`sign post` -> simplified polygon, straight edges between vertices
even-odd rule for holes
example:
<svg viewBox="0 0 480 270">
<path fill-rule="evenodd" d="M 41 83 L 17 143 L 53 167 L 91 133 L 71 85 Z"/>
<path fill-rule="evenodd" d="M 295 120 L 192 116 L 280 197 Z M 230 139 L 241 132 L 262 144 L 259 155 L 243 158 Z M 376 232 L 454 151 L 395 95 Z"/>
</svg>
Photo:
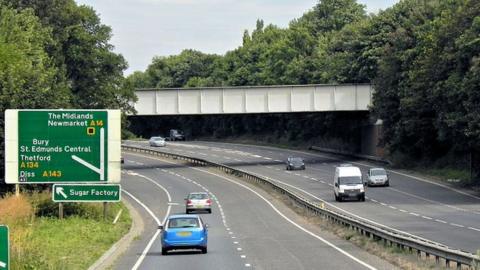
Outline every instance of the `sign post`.
<svg viewBox="0 0 480 270">
<path fill-rule="evenodd" d="M 9 231 L 7 226 L 5 225 L 0 225 L 0 270 L 6 270 L 10 269 L 10 264 L 9 245 Z"/>
<path fill-rule="evenodd" d="M 68 182 L 95 182 L 99 183 L 120 182 L 120 174 L 121 116 L 119 110 L 5 110 L 5 176 L 6 183 L 13 184 L 63 183 Z"/>
<path fill-rule="evenodd" d="M 119 184 L 54 184 L 52 192 L 52 198 L 54 202 L 117 202 L 121 200 L 121 188 Z"/>
</svg>

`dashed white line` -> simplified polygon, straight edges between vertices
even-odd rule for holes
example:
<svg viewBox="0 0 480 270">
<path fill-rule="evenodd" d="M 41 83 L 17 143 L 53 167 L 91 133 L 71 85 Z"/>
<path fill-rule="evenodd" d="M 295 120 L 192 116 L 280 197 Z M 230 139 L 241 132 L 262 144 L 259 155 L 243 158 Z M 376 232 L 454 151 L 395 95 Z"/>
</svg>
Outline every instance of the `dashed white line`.
<svg viewBox="0 0 480 270">
<path fill-rule="evenodd" d="M 422 218 L 429 220 L 432 220 L 432 218 L 427 216 L 423 216 L 422 214 Z"/>
<path fill-rule="evenodd" d="M 403 209 L 400 209 L 398 210 L 404 213 L 405 213 L 409 212 Z M 373 201 L 373 200 L 372 199 L 372 201 Z"/>
<path fill-rule="evenodd" d="M 393 206 L 390 205 L 389 208 L 394 209 L 396 210 L 397 208 Z"/>
<path fill-rule="evenodd" d="M 421 216 L 419 214 L 412 212 L 408 213 L 415 216 Z"/>
<path fill-rule="evenodd" d="M 444 220 L 436 219 L 435 219 L 435 221 L 445 224 L 449 223 L 445 221 Z"/>
<path fill-rule="evenodd" d="M 480 232 L 480 229 L 475 228 L 471 227 L 468 227 L 468 229 L 474 230 Z"/>
<path fill-rule="evenodd" d="M 464 226 L 459 224 L 454 223 L 450 223 L 451 226 L 460 227 L 460 228 L 464 228 Z"/>
</svg>

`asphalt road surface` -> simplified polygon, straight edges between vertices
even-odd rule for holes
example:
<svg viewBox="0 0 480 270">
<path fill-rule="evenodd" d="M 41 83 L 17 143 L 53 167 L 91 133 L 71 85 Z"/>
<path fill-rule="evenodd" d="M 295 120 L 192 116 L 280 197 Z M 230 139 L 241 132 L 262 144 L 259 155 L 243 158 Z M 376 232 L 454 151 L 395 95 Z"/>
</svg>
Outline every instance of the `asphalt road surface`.
<svg viewBox="0 0 480 270">
<path fill-rule="evenodd" d="M 187 141 L 188 142 L 168 142 L 167 147 L 157 148 L 163 151 L 201 158 L 235 167 L 259 175 L 264 176 L 302 192 L 313 200 L 324 201 L 337 210 L 382 225 L 448 246 L 457 249 L 474 253 L 480 248 L 480 197 L 467 191 L 457 190 L 447 186 L 399 172 L 390 171 L 390 187 L 369 187 L 366 191 L 367 201 L 363 202 L 350 201 L 346 202 L 335 202 L 333 194 L 333 178 L 335 166 L 349 161 L 337 157 L 314 152 L 298 151 L 276 148 L 223 143 Z M 306 162 L 306 170 L 294 171 L 286 171 L 285 162 L 289 156 L 303 157 Z M 354 165 L 359 167 L 365 175 L 369 167 L 379 166 L 362 161 L 350 161 Z M 130 141 L 125 144 L 148 147 L 147 142 L 136 142 Z"/>
<path fill-rule="evenodd" d="M 136 240 L 116 263 L 113 269 L 395 269 L 394 266 L 369 253 L 358 248 L 349 242 L 341 239 L 312 225 L 266 193 L 242 182 L 203 168 L 191 168 L 152 156 L 123 152 L 124 160 L 122 180 L 123 199 L 127 199 L 137 209 L 145 223 L 144 233 Z M 212 214 L 202 213 L 201 217 L 209 226 L 208 254 L 202 254 L 197 251 L 183 251 L 161 256 L 161 245 L 156 224 L 162 224 L 166 214 L 185 213 L 184 197 L 192 191 L 208 191 L 214 199 Z"/>
</svg>

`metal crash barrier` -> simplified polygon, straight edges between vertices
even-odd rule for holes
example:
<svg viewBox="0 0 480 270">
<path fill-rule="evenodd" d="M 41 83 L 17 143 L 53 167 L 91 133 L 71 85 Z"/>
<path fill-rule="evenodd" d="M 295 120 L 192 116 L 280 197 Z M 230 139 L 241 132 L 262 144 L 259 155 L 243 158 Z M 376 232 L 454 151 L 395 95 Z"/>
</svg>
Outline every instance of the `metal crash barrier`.
<svg viewBox="0 0 480 270">
<path fill-rule="evenodd" d="M 206 160 L 197 158 L 134 146 L 122 145 L 122 149 L 126 151 L 136 152 L 178 160 L 182 160 L 197 166 L 205 166 L 214 168 L 226 173 L 261 185 L 265 185 L 286 196 L 301 207 L 332 222 L 342 225 L 376 241 L 381 241 L 386 245 L 395 246 L 403 250 L 408 250 L 417 253 L 420 258 L 423 254 L 427 258 L 434 257 L 437 264 L 444 262 L 446 267 L 450 267 L 451 263 L 455 263 L 458 270 L 464 266 L 471 267 L 480 264 L 480 257 L 471 253 L 453 249 L 441 244 L 418 237 L 397 231 L 393 229 L 375 224 L 323 207 L 323 205 L 313 202 L 301 195 L 267 178 L 245 172 L 241 170 Z"/>
</svg>

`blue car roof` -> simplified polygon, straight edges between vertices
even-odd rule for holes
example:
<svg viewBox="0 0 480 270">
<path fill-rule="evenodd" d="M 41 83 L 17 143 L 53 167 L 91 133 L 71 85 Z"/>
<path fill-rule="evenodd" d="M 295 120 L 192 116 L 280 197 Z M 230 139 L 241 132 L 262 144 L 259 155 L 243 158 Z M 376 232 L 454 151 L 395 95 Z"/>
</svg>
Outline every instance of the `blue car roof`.
<svg viewBox="0 0 480 270">
<path fill-rule="evenodd" d="M 176 218 L 198 218 L 198 215 L 184 214 L 173 214 L 175 215 L 171 215 L 167 218 L 169 219 Z"/>
</svg>

